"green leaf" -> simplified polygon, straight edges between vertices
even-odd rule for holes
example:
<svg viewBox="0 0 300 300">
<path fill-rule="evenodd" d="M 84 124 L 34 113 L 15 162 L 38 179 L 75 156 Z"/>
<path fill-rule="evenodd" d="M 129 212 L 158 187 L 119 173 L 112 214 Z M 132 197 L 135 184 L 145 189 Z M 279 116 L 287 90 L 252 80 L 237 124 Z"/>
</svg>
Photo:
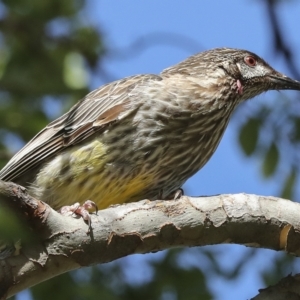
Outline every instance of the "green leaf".
<svg viewBox="0 0 300 300">
<path fill-rule="evenodd" d="M 296 141 L 300 141 L 300 120 L 299 118 L 295 118 L 294 121 L 294 137 Z"/>
<path fill-rule="evenodd" d="M 77 89 L 86 88 L 88 84 L 89 79 L 89 75 L 85 67 L 84 59 L 82 55 L 76 52 L 71 52 L 66 55 L 64 62 L 64 80 L 67 86 L 73 89 Z"/>
<path fill-rule="evenodd" d="M 294 168 L 293 168 L 290 173 L 287 177 L 283 186 L 282 192 L 281 193 L 281 197 L 285 198 L 286 199 L 291 199 L 293 198 L 295 183 L 297 179 L 297 174 Z"/>
<path fill-rule="evenodd" d="M 264 161 L 262 167 L 262 172 L 265 177 L 269 177 L 273 175 L 275 172 L 278 164 L 279 158 L 279 152 L 277 146 L 273 142 L 266 153 Z"/>
<path fill-rule="evenodd" d="M 242 127 L 240 131 L 239 137 L 239 141 L 245 153 L 245 154 L 249 156 L 253 154 L 257 146 L 258 137 L 261 124 L 261 120 L 256 118 L 250 118 L 247 123 L 245 123 Z"/>
</svg>

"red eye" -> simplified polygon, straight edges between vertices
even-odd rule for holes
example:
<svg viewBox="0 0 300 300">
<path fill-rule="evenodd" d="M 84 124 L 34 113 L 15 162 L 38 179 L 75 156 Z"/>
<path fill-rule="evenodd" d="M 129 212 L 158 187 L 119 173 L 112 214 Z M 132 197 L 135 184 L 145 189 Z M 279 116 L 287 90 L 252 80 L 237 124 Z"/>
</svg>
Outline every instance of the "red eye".
<svg viewBox="0 0 300 300">
<path fill-rule="evenodd" d="M 244 59 L 245 62 L 248 66 L 253 67 L 257 64 L 257 63 L 256 59 L 252 56 L 248 55 L 250 56 L 246 56 Z"/>
</svg>

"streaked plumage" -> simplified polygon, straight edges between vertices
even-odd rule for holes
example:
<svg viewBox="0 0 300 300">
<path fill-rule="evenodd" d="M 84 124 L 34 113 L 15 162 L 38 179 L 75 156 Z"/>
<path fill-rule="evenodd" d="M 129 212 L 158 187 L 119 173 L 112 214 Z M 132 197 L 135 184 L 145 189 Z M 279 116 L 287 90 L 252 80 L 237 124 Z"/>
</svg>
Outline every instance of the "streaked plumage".
<svg viewBox="0 0 300 300">
<path fill-rule="evenodd" d="M 300 83 L 292 80 L 274 70 L 258 56 L 248 51 L 225 48 L 221 48 L 199 53 L 176 65 L 165 70 L 159 75 L 137 75 L 107 84 L 92 92 L 79 102 L 68 112 L 47 126 L 16 154 L 0 172 L 0 179 L 18 182 L 28 187 L 31 194 L 57 208 L 66 205 L 91 199 L 102 209 L 111 204 L 148 199 L 164 198 L 182 186 L 185 181 L 203 167 L 217 147 L 234 109 L 241 102 L 270 89 L 291 89 L 300 90 Z"/>
</svg>

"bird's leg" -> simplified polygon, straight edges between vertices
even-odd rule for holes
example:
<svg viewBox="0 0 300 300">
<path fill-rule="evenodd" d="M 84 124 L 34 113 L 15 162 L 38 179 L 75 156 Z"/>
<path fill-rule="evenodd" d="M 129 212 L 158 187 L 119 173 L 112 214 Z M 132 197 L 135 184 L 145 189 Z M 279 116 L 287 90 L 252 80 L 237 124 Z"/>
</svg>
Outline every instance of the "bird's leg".
<svg viewBox="0 0 300 300">
<path fill-rule="evenodd" d="M 73 213 L 82 217 L 88 224 L 88 226 L 89 228 L 87 233 L 89 233 L 91 229 L 91 219 L 89 211 L 91 209 L 95 209 L 97 215 L 98 209 L 98 208 L 94 201 L 88 200 L 81 205 L 78 202 L 72 205 L 68 206 L 64 206 L 58 211 L 63 215 L 67 215 L 71 213 Z"/>
<path fill-rule="evenodd" d="M 167 196 L 163 199 L 166 200 L 176 200 L 180 198 L 180 197 L 184 195 L 184 190 L 181 188 L 178 189 L 172 192 Z"/>
</svg>

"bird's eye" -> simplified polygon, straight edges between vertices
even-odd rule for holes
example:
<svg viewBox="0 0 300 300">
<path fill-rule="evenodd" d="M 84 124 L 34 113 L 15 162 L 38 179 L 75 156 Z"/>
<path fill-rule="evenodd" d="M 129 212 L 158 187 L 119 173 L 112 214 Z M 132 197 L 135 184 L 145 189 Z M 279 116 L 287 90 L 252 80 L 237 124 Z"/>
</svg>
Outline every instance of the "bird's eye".
<svg viewBox="0 0 300 300">
<path fill-rule="evenodd" d="M 248 55 L 250 56 L 246 56 L 244 59 L 245 62 L 248 66 L 253 67 L 257 64 L 257 60 L 252 56 Z"/>
</svg>

